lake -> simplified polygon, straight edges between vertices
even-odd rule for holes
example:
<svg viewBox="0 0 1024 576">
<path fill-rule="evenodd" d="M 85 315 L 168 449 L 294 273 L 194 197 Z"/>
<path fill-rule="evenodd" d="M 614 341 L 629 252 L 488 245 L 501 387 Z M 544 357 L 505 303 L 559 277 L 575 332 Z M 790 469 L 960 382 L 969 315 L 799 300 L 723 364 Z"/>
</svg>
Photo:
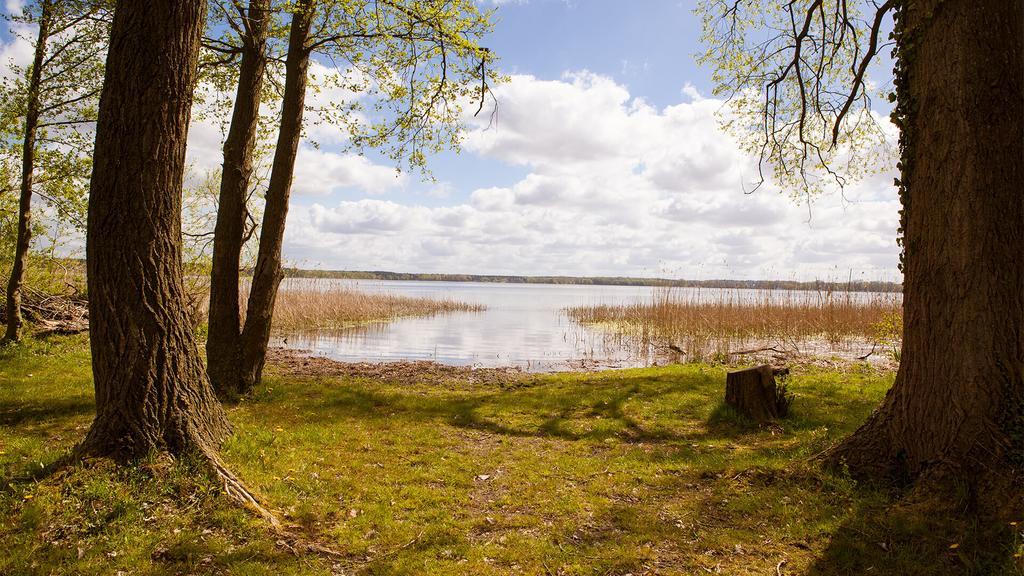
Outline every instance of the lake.
<svg viewBox="0 0 1024 576">
<path fill-rule="evenodd" d="M 304 350 L 333 359 L 348 362 L 435 361 L 443 364 L 483 367 L 517 367 L 533 372 L 649 366 L 657 360 L 653 350 L 637 350 L 605 332 L 583 326 L 567 318 L 562 310 L 572 306 L 600 304 L 623 304 L 650 300 L 656 288 L 645 287 L 453 282 L 316 280 L 316 284 L 334 283 L 370 292 L 381 292 L 414 297 L 444 298 L 485 305 L 486 311 L 449 313 L 426 317 L 401 318 L 394 321 L 310 334 L 277 335 L 270 340 L 272 345 Z M 726 292 L 735 297 L 756 296 L 759 290 L 675 289 L 713 299 Z M 291 278 L 282 283 L 282 291 L 309 281 Z"/>
<path fill-rule="evenodd" d="M 586 328 L 568 319 L 561 311 L 567 307 L 584 304 L 618 304 L 651 298 L 653 288 L 639 287 L 409 281 L 380 281 L 316 280 L 318 284 L 334 282 L 368 292 L 381 292 L 414 297 L 443 298 L 485 305 L 485 311 L 449 313 L 425 317 L 402 318 L 386 323 L 377 323 L 340 330 L 272 337 L 271 344 L 306 350 L 334 359 L 349 362 L 374 362 L 428 360 L 445 364 L 485 367 L 519 367 L 525 370 L 541 372 L 588 368 L 649 366 L 653 359 L 615 344 L 604 333 Z M 302 278 L 282 282 L 282 290 L 303 283 Z"/>
</svg>

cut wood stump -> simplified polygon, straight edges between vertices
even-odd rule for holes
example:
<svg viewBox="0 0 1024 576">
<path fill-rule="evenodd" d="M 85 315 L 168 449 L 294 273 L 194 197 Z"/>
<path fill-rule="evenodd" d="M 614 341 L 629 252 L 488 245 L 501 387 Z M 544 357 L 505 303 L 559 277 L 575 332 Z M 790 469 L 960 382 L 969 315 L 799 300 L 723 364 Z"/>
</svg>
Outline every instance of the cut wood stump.
<svg viewBox="0 0 1024 576">
<path fill-rule="evenodd" d="M 760 366 L 733 372 L 727 373 L 725 397 L 726 404 L 758 423 L 762 423 L 785 417 L 788 413 L 791 399 L 784 384 L 777 383 L 775 377 L 787 375 L 789 369 L 775 369 L 768 365 Z"/>
</svg>

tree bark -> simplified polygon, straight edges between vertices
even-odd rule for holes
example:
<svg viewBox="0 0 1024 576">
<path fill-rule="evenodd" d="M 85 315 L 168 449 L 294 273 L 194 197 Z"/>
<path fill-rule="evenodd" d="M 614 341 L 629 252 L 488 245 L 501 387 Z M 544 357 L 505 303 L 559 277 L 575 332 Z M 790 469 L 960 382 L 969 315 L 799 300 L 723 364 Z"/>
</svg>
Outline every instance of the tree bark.
<svg viewBox="0 0 1024 576">
<path fill-rule="evenodd" d="M 785 387 L 780 387 L 775 378 L 776 374 L 787 374 L 788 370 L 776 370 L 767 365 L 760 366 L 733 372 L 727 373 L 725 397 L 726 404 L 758 423 L 764 423 L 784 417 L 788 414 L 789 402 Z"/>
<path fill-rule="evenodd" d="M 44 0 L 40 5 L 40 16 L 32 68 L 30 75 L 26 105 L 22 157 L 18 225 L 15 252 L 6 294 L 6 308 L 7 322 L 4 340 L 19 341 L 23 321 L 21 310 L 21 296 L 25 263 L 31 240 L 31 206 L 35 160 L 36 135 L 40 114 L 40 89 L 42 73 L 53 14 L 53 4 L 48 0 Z"/>
<path fill-rule="evenodd" d="M 241 337 L 241 361 L 238 365 L 238 387 L 233 394 L 246 394 L 260 381 L 265 362 L 275 301 L 279 284 L 282 278 L 281 252 L 295 162 L 301 136 L 309 60 L 308 41 L 316 5 L 315 0 L 300 0 L 295 7 L 290 30 L 281 120 L 261 227 L 259 248 L 247 305 L 246 317 Z"/>
<path fill-rule="evenodd" d="M 181 266 L 181 202 L 187 132 L 206 8 L 206 0 L 152 0 L 148 2 L 119 1 L 116 6 L 97 126 L 88 215 L 87 262 L 92 360 L 97 414 L 79 453 L 132 459 L 154 451 L 212 453 L 229 431 L 226 417 L 209 384 L 187 318 Z"/>
<path fill-rule="evenodd" d="M 215 389 L 221 397 L 231 397 L 240 389 L 239 368 L 241 361 L 241 322 L 239 306 L 239 270 L 248 212 L 247 199 L 252 173 L 260 103 L 266 65 L 266 50 L 269 0 L 250 0 L 245 22 L 238 84 L 231 123 L 224 147 L 224 159 L 214 239 L 208 320 L 207 357 L 207 372 Z"/>
<path fill-rule="evenodd" d="M 904 338 L 900 367 L 894 385 L 879 408 L 860 429 L 828 455 L 833 463 L 844 462 L 854 474 L 913 482 L 923 476 L 954 474 L 966 480 L 977 492 L 1018 479 L 1024 457 L 1024 196 L 1021 191 L 1024 174 L 1024 7 L 1021 0 L 922 0 L 908 3 L 902 12 L 904 36 L 898 45 L 900 65 L 906 73 L 899 106 L 908 112 L 902 129 L 904 205 Z"/>
</svg>

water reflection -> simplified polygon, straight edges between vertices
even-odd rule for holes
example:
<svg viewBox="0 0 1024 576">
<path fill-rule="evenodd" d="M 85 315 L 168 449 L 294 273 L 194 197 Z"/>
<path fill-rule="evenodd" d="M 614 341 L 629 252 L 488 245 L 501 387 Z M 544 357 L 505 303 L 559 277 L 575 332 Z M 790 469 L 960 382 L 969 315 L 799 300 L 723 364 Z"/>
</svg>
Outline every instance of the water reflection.
<svg viewBox="0 0 1024 576">
<path fill-rule="evenodd" d="M 460 312 L 421 318 L 406 318 L 387 323 L 377 323 L 343 330 L 274 336 L 271 344 L 303 349 L 341 361 L 366 361 L 431 360 L 446 364 L 487 367 L 514 366 L 533 371 L 551 371 L 587 368 L 647 366 L 655 359 L 649 350 L 640 352 L 600 332 L 588 329 L 568 319 L 562 312 L 565 307 L 588 304 L 617 304 L 649 299 L 653 289 L 645 287 L 570 286 L 553 285 L 392 281 L 368 282 L 332 281 L 359 289 L 419 297 L 446 298 L 482 304 L 488 308 L 482 312 Z M 300 285 L 303 280 L 289 280 L 281 288 Z"/>
<path fill-rule="evenodd" d="M 445 298 L 487 306 L 484 312 L 461 312 L 372 324 L 343 330 L 274 336 L 271 344 L 312 351 L 316 354 L 347 362 L 380 362 L 410 360 L 430 360 L 446 364 L 485 367 L 518 367 L 532 372 L 648 366 L 666 358 L 664 348 L 655 349 L 618 335 L 580 325 L 563 314 L 566 308 L 584 305 L 617 305 L 650 302 L 658 288 L 642 287 L 394 281 L 371 281 L 315 280 L 318 285 L 334 283 L 367 291 L 419 297 Z M 777 297 L 791 302 L 802 299 L 813 302 L 826 296 L 819 292 L 695 289 L 676 288 L 674 292 L 691 300 L 744 302 Z M 282 284 L 282 290 L 304 285 L 309 280 L 291 279 Z M 866 293 L 852 293 L 842 297 L 866 301 L 873 295 Z M 856 348 L 857 355 L 865 353 Z"/>
</svg>

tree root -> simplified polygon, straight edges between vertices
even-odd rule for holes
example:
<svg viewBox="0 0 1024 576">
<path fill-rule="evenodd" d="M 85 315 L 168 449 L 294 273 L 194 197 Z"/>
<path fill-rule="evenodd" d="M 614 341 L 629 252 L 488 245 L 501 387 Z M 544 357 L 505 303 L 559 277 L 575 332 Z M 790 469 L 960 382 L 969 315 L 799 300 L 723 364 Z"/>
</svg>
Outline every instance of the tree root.
<svg viewBox="0 0 1024 576">
<path fill-rule="evenodd" d="M 290 526 L 283 523 L 272 509 L 262 503 L 258 497 L 227 467 L 215 452 L 207 449 L 200 449 L 195 452 L 200 458 L 200 464 L 205 464 L 221 484 L 227 497 L 255 516 L 268 524 L 276 540 L 276 544 L 296 555 L 314 554 L 333 559 L 345 558 L 345 554 L 328 546 L 313 541 L 295 530 L 296 526 Z M 42 478 L 54 476 L 71 466 L 82 464 L 93 458 L 106 458 L 110 457 L 91 450 L 84 444 L 80 444 L 74 450 L 37 472 L 30 478 L 22 479 L 28 481 L 37 481 Z M 173 455 L 167 453 L 168 458 L 174 459 Z M 121 462 L 116 457 L 112 459 Z"/>
<path fill-rule="evenodd" d="M 274 513 L 260 503 L 258 499 L 252 494 L 240 479 L 229 469 L 223 463 L 216 455 L 206 454 L 207 461 L 221 483 L 227 496 L 270 524 L 275 529 L 281 529 L 283 525 Z"/>
<path fill-rule="evenodd" d="M 276 543 L 298 556 L 306 554 L 315 554 L 335 559 L 345 557 L 343 553 L 332 548 L 315 542 L 294 531 L 292 527 L 282 523 L 276 514 L 268 507 L 262 504 L 259 500 L 231 470 L 227 468 L 217 455 L 208 452 L 203 455 L 214 473 L 223 486 L 225 493 L 230 499 L 269 524 L 272 531 L 277 538 Z"/>
</svg>

